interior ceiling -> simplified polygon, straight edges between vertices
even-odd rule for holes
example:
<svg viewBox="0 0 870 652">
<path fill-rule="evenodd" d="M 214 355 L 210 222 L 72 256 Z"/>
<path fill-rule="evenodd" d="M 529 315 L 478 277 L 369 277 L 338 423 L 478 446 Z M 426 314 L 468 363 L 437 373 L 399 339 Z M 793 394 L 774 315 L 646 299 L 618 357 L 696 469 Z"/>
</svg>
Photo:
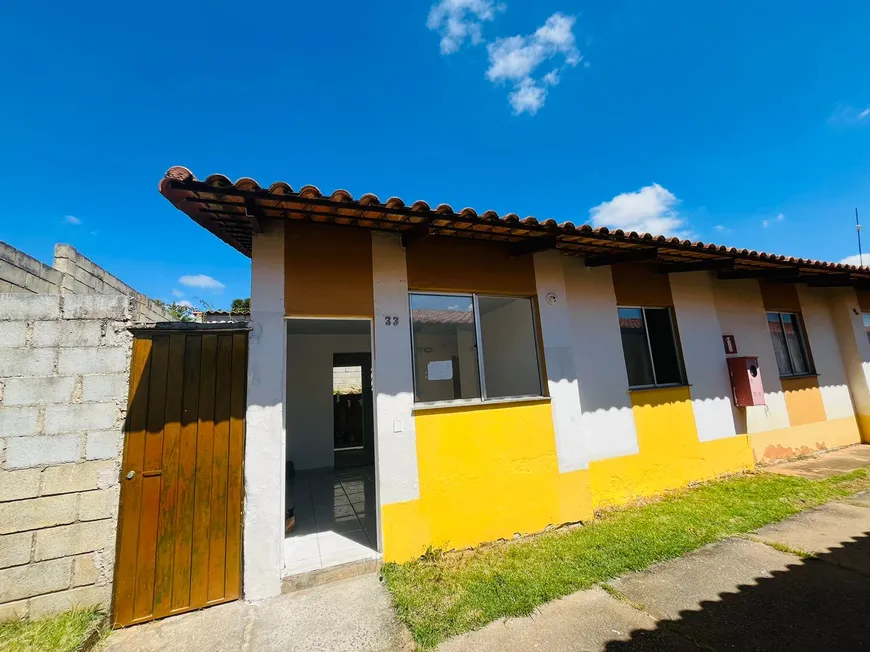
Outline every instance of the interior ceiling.
<svg viewBox="0 0 870 652">
<path fill-rule="evenodd" d="M 367 319 L 287 319 L 287 333 L 293 335 L 369 335 L 371 322 Z"/>
</svg>

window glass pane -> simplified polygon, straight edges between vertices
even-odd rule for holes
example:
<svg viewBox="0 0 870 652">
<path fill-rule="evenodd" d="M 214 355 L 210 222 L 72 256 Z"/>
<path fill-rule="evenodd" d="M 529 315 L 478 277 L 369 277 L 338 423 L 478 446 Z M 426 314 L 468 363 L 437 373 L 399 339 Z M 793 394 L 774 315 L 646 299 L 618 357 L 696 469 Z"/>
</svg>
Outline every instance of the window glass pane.
<svg viewBox="0 0 870 652">
<path fill-rule="evenodd" d="M 781 376 L 787 376 L 794 375 L 794 371 L 789 358 L 785 337 L 780 320 L 780 313 L 767 313 L 769 330 L 771 335 L 774 350 L 779 372 Z"/>
<path fill-rule="evenodd" d="M 677 348 L 675 335 L 671 320 L 671 314 L 669 309 L 653 309 L 644 309 L 651 348 L 656 380 L 657 384 L 678 384 L 683 382 L 680 360 Z"/>
<path fill-rule="evenodd" d="M 863 313 L 863 322 L 866 334 L 868 338 L 868 341 L 870 341 L 870 313 Z"/>
<path fill-rule="evenodd" d="M 624 354 L 629 383 L 630 387 L 654 385 L 654 380 L 642 312 L 640 308 L 618 308 L 618 314 Z"/>
<path fill-rule="evenodd" d="M 480 397 L 478 363 L 472 298 L 468 296 L 424 295 L 411 295 L 411 318 L 414 338 L 415 396 L 417 401 L 424 402 Z"/>
<path fill-rule="evenodd" d="M 795 314 L 791 313 L 782 313 L 782 320 L 793 369 L 795 374 L 805 374 L 810 373 L 810 369 L 803 334 L 799 317 Z"/>
<path fill-rule="evenodd" d="M 541 395 L 540 367 L 537 352 L 537 338 L 531 300 L 524 298 L 492 297 L 479 296 L 478 301 L 483 356 L 485 392 L 487 399 L 517 396 Z"/>
</svg>

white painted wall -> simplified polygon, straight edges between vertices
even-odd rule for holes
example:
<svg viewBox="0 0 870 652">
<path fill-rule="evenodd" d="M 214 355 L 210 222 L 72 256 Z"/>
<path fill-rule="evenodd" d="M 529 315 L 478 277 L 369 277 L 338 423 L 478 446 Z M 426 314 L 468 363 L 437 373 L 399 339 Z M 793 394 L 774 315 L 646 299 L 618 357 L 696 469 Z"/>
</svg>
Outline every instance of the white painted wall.
<svg viewBox="0 0 870 652">
<path fill-rule="evenodd" d="M 557 456 L 560 473 L 588 468 L 588 461 L 582 419 L 582 415 L 573 342 L 576 335 L 572 323 L 562 255 L 554 250 L 534 254 L 535 273 L 548 389 L 551 405 L 556 442 Z M 557 301 L 551 306 L 546 299 L 549 294 L 555 295 Z"/>
<path fill-rule="evenodd" d="M 579 257 L 565 257 L 563 261 L 572 327 L 572 335 L 580 401 L 582 409 L 581 428 L 589 461 L 638 453 L 639 449 L 631 404 L 617 312 L 617 306 L 610 267 L 586 268 Z"/>
<path fill-rule="evenodd" d="M 669 277 L 681 348 L 686 369 L 686 376 L 691 388 L 692 403 L 699 440 L 704 442 L 736 435 L 732 404 L 732 394 L 723 342 L 721 337 L 722 331 L 716 311 L 711 280 L 709 272 L 673 273 Z"/>
<path fill-rule="evenodd" d="M 722 334 L 734 334 L 738 350 L 737 356 L 754 356 L 758 358 L 765 394 L 766 407 L 733 408 L 734 419 L 739 433 L 752 433 L 790 427 L 790 423 L 784 397 L 759 285 L 755 279 L 721 281 L 712 278 L 714 300 Z M 745 421 L 742 413 L 745 409 Z"/>
<path fill-rule="evenodd" d="M 413 387 L 410 319 L 405 251 L 398 235 L 379 232 L 372 232 L 372 250 L 374 293 L 374 395 L 376 418 L 375 455 L 379 505 L 403 502 L 419 498 L 419 481 L 416 450 L 415 425 L 413 414 Z M 386 325 L 386 316 L 398 318 L 398 325 Z"/>
<path fill-rule="evenodd" d="M 287 338 L 286 421 L 287 442 L 285 459 L 292 460 L 297 470 L 332 467 L 334 462 L 333 354 L 338 353 L 365 353 L 371 351 L 371 339 L 369 335 L 349 334 L 289 334 Z"/>
<path fill-rule="evenodd" d="M 482 297 L 478 300 L 481 304 L 480 326 L 483 343 L 484 370 L 487 398 L 535 395 L 541 395 L 540 367 L 538 362 L 536 340 L 537 335 L 530 300 L 514 300 L 502 306 L 484 313 L 486 298 Z"/>
<path fill-rule="evenodd" d="M 798 294 L 809 346 L 816 370 L 827 419 L 854 417 L 854 410 L 847 381 L 846 371 L 827 297 L 831 289 L 815 288 L 799 285 Z"/>
<path fill-rule="evenodd" d="M 850 288 L 830 288 L 827 294 L 833 324 L 843 358 L 844 367 L 855 408 L 860 415 L 870 415 L 870 343 L 866 335 L 861 312 L 854 290 Z"/>
<path fill-rule="evenodd" d="M 263 225 L 265 233 L 253 235 L 251 295 L 251 331 L 249 347 L 245 457 L 244 559 L 244 595 L 247 600 L 258 600 L 280 594 L 284 533 L 284 450 L 285 442 L 283 405 L 284 401 L 285 339 L 284 308 L 284 222 L 267 220 Z"/>
</svg>

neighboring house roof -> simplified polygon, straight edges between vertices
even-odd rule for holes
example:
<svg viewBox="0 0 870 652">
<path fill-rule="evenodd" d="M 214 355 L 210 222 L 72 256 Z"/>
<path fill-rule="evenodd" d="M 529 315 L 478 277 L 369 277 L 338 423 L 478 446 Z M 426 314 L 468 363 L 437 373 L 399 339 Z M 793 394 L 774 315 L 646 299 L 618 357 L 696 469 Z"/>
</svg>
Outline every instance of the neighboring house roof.
<svg viewBox="0 0 870 652">
<path fill-rule="evenodd" d="M 274 218 L 368 228 L 401 234 L 405 246 L 426 235 L 443 235 L 510 243 L 512 255 L 521 255 L 554 248 L 566 254 L 584 256 L 588 267 L 635 261 L 655 261 L 665 273 L 716 269 L 721 278 L 746 278 L 769 277 L 784 281 L 807 281 L 811 286 L 870 285 L 870 268 L 786 256 L 650 234 L 616 230 L 532 217 L 521 218 L 513 212 L 500 216 L 492 210 L 479 214 L 469 207 L 458 211 L 444 203 L 433 209 L 426 202 L 417 201 L 409 206 L 395 196 L 382 203 L 374 194 L 365 194 L 356 199 L 346 190 L 337 190 L 327 196 L 314 186 L 304 186 L 297 191 L 285 182 L 277 182 L 265 189 L 251 178 L 242 178 L 233 183 L 225 176 L 217 174 L 200 181 L 185 167 L 173 167 L 168 170 L 159 185 L 160 192 L 190 218 L 244 254 L 250 257 L 253 233 L 261 232 L 261 220 Z"/>
</svg>

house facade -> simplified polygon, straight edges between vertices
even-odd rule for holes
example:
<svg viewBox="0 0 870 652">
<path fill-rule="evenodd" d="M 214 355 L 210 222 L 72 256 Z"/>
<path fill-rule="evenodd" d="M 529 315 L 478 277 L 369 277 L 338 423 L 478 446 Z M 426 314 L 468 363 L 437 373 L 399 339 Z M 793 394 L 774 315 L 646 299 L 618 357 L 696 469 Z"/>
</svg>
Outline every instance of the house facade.
<svg viewBox="0 0 870 652">
<path fill-rule="evenodd" d="M 265 190 L 247 178 L 233 183 L 220 175 L 200 181 L 184 168 L 170 169 L 160 190 L 174 205 L 252 260 L 252 281 L 244 468 L 243 581 L 245 597 L 256 599 L 280 593 L 283 578 L 302 569 L 293 559 L 308 549 L 300 543 L 310 502 L 312 525 L 321 523 L 316 494 L 325 470 L 336 478 L 331 522 L 340 539 L 342 518 L 353 519 L 372 551 L 386 561 L 408 561 L 430 548 L 460 548 L 593 518 L 594 511 L 796 455 L 868 441 L 870 437 L 870 292 L 870 270 L 666 239 L 450 208 L 353 197 L 340 190 L 327 198 L 310 186 L 297 191 L 282 183 Z M 355 363 L 367 379 L 354 405 L 332 394 L 335 368 L 344 373 Z M 339 433 L 338 421 L 358 412 L 371 421 L 354 435 Z M 371 466 L 357 495 L 342 467 Z M 336 557 L 318 526 L 320 568 Z M 353 500 L 366 490 L 371 481 L 372 501 Z M 289 531 L 288 507 L 295 510 L 295 531 Z M 753 387 L 749 406 L 742 385 Z"/>
</svg>

